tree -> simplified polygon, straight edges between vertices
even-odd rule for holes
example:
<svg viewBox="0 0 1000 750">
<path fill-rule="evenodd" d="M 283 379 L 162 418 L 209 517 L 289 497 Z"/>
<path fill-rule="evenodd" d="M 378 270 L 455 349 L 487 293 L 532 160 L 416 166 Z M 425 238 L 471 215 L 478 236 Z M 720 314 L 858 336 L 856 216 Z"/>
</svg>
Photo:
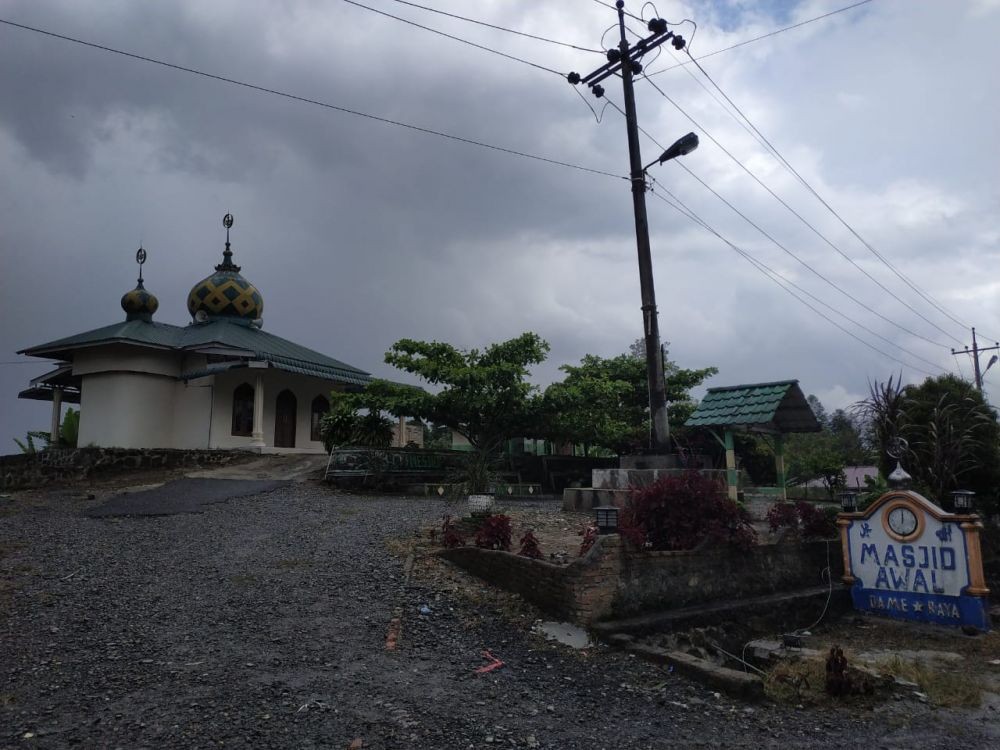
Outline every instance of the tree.
<svg viewBox="0 0 1000 750">
<path fill-rule="evenodd" d="M 1000 431 L 996 413 L 972 384 L 953 375 L 926 378 L 922 383 L 902 387 L 898 380 L 871 384 L 869 398 L 856 405 L 855 411 L 863 420 L 870 441 L 879 455 L 880 468 L 885 476 L 894 468 L 896 459 L 886 453 L 894 437 L 903 437 L 908 443 L 908 450 L 901 460 L 906 470 L 914 478 L 915 484 L 929 493 L 934 501 L 946 504 L 949 492 L 960 487 L 975 491 L 986 508 L 995 508 L 1000 484 Z"/>
<path fill-rule="evenodd" d="M 592 447 L 601 447 L 620 454 L 640 452 L 649 440 L 648 391 L 643 340 L 639 340 L 631 345 L 628 353 L 607 359 L 587 354 L 578 365 L 564 365 L 560 368 L 567 377 L 549 386 L 544 393 L 544 410 L 547 436 L 554 440 L 582 444 L 587 454 Z M 665 368 L 665 383 L 671 422 L 677 426 L 684 422 L 696 406 L 688 391 L 718 371 L 714 367 L 692 370 L 679 368 L 675 363 L 668 361 Z"/>
<path fill-rule="evenodd" d="M 442 342 L 428 342 L 405 339 L 396 342 L 386 354 L 385 361 L 397 368 L 420 377 L 428 384 L 439 388 L 434 394 L 422 388 L 381 380 L 372 380 L 363 392 L 345 395 L 353 410 L 366 409 L 371 413 L 388 412 L 397 416 L 417 417 L 438 427 L 445 426 L 464 436 L 473 448 L 468 471 L 473 492 L 484 491 L 490 463 L 507 440 L 519 436 L 531 436 L 538 433 L 540 396 L 537 387 L 527 382 L 530 366 L 543 362 L 549 349 L 549 345 L 535 333 L 528 332 L 510 340 L 490 345 L 484 349 L 463 350 Z"/>
<path fill-rule="evenodd" d="M 910 461 L 905 463 L 907 470 L 919 481 L 925 485 L 939 502 L 944 501 L 952 490 L 962 488 L 973 490 L 983 498 L 994 499 L 1000 477 L 998 469 L 998 447 L 1000 432 L 994 411 L 973 384 L 949 374 L 925 379 L 920 385 L 909 385 L 904 390 L 905 406 L 902 435 L 909 441 Z"/>
</svg>

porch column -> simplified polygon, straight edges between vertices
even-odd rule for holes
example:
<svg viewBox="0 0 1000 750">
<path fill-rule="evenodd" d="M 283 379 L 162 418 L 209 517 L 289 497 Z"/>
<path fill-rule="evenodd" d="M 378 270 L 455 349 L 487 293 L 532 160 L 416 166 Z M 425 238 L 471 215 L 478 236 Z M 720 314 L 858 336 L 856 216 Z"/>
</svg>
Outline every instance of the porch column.
<svg viewBox="0 0 1000 750">
<path fill-rule="evenodd" d="M 726 429 L 724 433 L 724 444 L 726 456 L 728 496 L 731 500 L 737 500 L 738 496 L 738 476 L 736 467 L 736 463 L 733 434 L 730 429 Z"/>
<path fill-rule="evenodd" d="M 263 376 L 259 372 L 256 377 L 256 383 L 254 393 L 253 427 L 251 437 L 251 446 L 256 447 L 265 447 L 263 432 L 264 397 Z"/>
<path fill-rule="evenodd" d="M 52 408 L 50 428 L 50 435 L 49 448 L 58 448 L 59 444 L 59 437 L 61 418 L 62 388 L 58 387 L 53 387 L 52 392 Z"/>
<path fill-rule="evenodd" d="M 786 479 L 784 456 L 784 443 L 783 436 L 779 434 L 774 436 L 774 446 L 776 473 L 776 481 L 783 500 L 787 500 Z"/>
<path fill-rule="evenodd" d="M 405 447 L 407 434 L 406 431 L 406 416 L 400 415 L 398 419 L 398 430 L 399 434 L 398 447 Z"/>
</svg>

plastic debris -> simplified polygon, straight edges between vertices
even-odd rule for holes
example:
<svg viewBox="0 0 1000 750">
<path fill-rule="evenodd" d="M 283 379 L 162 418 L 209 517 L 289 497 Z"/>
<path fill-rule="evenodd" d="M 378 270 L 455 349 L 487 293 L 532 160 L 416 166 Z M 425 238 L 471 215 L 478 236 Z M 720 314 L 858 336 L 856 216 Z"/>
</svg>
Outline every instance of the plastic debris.
<svg viewBox="0 0 1000 750">
<path fill-rule="evenodd" d="M 475 670 L 475 674 L 484 674 L 504 666 L 504 662 L 495 657 L 489 650 L 484 650 L 481 655 L 490 661 L 490 663 Z"/>
</svg>

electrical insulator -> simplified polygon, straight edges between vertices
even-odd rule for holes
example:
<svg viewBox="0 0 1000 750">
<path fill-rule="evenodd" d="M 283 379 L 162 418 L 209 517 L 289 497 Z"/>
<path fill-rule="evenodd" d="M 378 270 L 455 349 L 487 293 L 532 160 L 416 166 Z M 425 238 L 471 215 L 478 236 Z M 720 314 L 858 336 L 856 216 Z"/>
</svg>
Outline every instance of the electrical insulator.
<svg viewBox="0 0 1000 750">
<path fill-rule="evenodd" d="M 596 98 L 601 98 L 604 94 L 604 89 L 601 85 L 597 84 L 592 87 L 592 92 Z"/>
<path fill-rule="evenodd" d="M 631 61 L 631 68 L 633 75 L 637 75 L 641 73 L 643 68 L 641 64 L 637 61 Z"/>
<path fill-rule="evenodd" d="M 567 79 L 570 84 L 575 85 L 579 84 L 581 80 L 581 76 L 575 72 L 571 72 L 567 75 Z"/>
<path fill-rule="evenodd" d="M 621 55 L 620 51 L 616 48 L 612 48 L 607 50 L 607 59 L 612 63 L 616 62 L 620 59 Z"/>
<path fill-rule="evenodd" d="M 671 43 L 674 47 L 678 51 L 683 49 L 685 45 L 685 41 L 682 36 L 678 35 L 674 35 Z"/>
<path fill-rule="evenodd" d="M 648 24 L 648 31 L 656 33 L 664 33 L 667 29 L 667 22 L 661 18 L 652 18 Z"/>
</svg>

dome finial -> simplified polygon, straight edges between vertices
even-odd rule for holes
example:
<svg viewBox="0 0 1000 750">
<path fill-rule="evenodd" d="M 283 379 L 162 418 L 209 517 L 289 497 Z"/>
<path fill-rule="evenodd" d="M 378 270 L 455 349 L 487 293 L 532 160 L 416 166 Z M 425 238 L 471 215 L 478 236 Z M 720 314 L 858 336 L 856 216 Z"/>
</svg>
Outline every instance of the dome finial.
<svg viewBox="0 0 1000 750">
<path fill-rule="evenodd" d="M 156 297 L 144 289 L 143 272 L 143 266 L 146 261 L 147 255 L 146 250 L 140 245 L 135 257 L 139 267 L 139 275 L 136 288 L 124 295 L 121 300 L 121 305 L 126 314 L 126 321 L 141 320 L 148 322 L 152 321 L 152 316 L 158 308 L 158 301 Z"/>
<path fill-rule="evenodd" d="M 223 219 L 223 225 L 226 230 L 226 239 L 223 263 L 215 267 L 217 271 L 231 271 L 239 273 L 240 267 L 232 263 L 232 252 L 230 248 L 230 240 L 229 231 L 234 223 L 234 218 L 231 213 L 227 213 Z"/>
<path fill-rule="evenodd" d="M 142 267 L 146 260 L 147 254 L 140 241 L 140 246 L 136 253 L 136 261 L 139 266 L 138 288 L 143 289 L 143 271 Z"/>
</svg>

